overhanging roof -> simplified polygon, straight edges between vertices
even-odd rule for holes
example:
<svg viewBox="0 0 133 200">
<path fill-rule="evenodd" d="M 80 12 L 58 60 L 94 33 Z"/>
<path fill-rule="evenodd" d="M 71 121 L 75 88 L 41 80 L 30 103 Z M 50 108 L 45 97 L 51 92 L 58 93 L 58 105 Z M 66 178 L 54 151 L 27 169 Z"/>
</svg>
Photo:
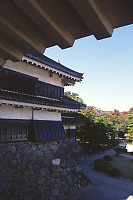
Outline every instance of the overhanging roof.
<svg viewBox="0 0 133 200">
<path fill-rule="evenodd" d="M 11 104 L 10 100 L 11 101 L 12 101 L 14 105 L 17 105 L 17 102 L 20 102 L 22 106 L 28 105 L 24 103 L 28 103 L 30 105 L 34 105 L 34 107 L 38 108 L 49 107 L 54 110 L 56 108 L 60 108 L 63 112 L 63 109 L 69 112 L 69 111 L 78 112 L 78 111 L 80 108 L 80 104 L 72 102 L 66 101 L 65 96 L 61 97 L 61 100 L 54 99 L 45 97 L 41 97 L 28 94 L 24 94 L 22 93 L 16 92 L 5 90 L 0 89 L 0 100 L 4 100 L 9 102 L 7 103 L 6 101 L 5 104 Z"/>
<path fill-rule="evenodd" d="M 133 0 L 0 0 L 0 11 L 1 15 L 0 28 L 0 63 L 7 59 L 16 60 L 20 60 L 24 54 L 30 53 L 36 55 L 43 54 L 46 48 L 57 45 L 63 49 L 69 47 L 71 47 L 76 39 L 91 35 L 93 35 L 98 39 L 109 37 L 112 35 L 113 29 L 119 27 L 133 23 L 133 14 L 132 10 L 133 6 Z"/>
</svg>

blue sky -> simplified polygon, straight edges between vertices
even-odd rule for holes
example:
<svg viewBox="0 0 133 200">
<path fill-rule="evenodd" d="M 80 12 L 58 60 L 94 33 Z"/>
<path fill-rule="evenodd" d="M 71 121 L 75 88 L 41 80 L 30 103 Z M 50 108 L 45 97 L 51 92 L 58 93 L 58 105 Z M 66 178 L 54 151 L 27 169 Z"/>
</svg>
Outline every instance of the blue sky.
<svg viewBox="0 0 133 200">
<path fill-rule="evenodd" d="M 44 55 L 45 55 L 56 61 L 59 58 L 61 64 L 79 72 L 84 72 L 84 78 L 82 82 L 78 83 L 74 86 L 66 87 L 64 91 L 70 91 L 78 93 L 81 98 L 83 98 L 84 102 L 89 106 L 94 106 L 103 110 L 111 111 L 112 110 L 117 109 L 120 111 L 128 111 L 133 105 L 133 25 L 129 25 L 114 30 L 112 37 L 97 41 L 94 36 L 91 36 L 76 40 L 73 47 L 62 50 L 57 46 L 46 49 Z"/>
</svg>

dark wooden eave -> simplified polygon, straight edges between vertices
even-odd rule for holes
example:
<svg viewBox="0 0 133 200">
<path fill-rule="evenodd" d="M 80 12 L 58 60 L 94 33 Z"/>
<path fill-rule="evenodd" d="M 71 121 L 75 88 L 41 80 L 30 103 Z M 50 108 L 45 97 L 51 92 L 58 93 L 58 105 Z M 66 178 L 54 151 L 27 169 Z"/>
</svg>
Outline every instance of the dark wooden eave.
<svg viewBox="0 0 133 200">
<path fill-rule="evenodd" d="M 65 96 L 60 99 L 62 100 L 58 100 L 50 98 L 36 96 L 34 95 L 24 94 L 16 92 L 5 90 L 0 89 L 0 99 L 5 100 L 7 100 L 17 102 L 30 103 L 38 105 L 42 105 L 54 107 L 58 107 L 72 109 L 80 109 L 80 104 L 77 104 L 73 102 L 68 101 L 68 97 L 67 100 L 66 100 Z"/>
<path fill-rule="evenodd" d="M 63 49 L 69 47 L 73 46 L 75 40 L 86 36 L 93 35 L 98 39 L 109 37 L 112 35 L 113 29 L 119 27 L 133 23 L 133 1 L 131 0 L 0 0 L 0 11 L 1 15 L 0 28 L 0 64 L 2 65 L 4 61 L 8 59 L 14 60 L 21 60 L 22 56 L 28 53 L 35 55 L 43 54 L 46 48 L 57 45 Z"/>
</svg>

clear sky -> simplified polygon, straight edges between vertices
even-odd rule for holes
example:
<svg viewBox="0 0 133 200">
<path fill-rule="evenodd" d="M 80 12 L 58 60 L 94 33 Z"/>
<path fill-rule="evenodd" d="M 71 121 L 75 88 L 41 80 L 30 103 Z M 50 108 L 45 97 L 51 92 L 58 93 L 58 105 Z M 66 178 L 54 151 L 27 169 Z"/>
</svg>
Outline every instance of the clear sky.
<svg viewBox="0 0 133 200">
<path fill-rule="evenodd" d="M 133 105 L 133 25 L 129 25 L 114 30 L 112 37 L 105 39 L 97 41 L 94 36 L 90 36 L 80 39 L 76 40 L 73 47 L 62 50 L 57 46 L 46 49 L 44 55 L 45 55 L 56 61 L 59 59 L 61 64 L 74 70 L 80 72 L 84 73 L 84 78 L 82 82 L 78 83 L 74 86 L 65 87 L 65 91 L 70 91 L 78 93 L 81 98 L 83 98 L 84 102 L 89 106 L 94 106 L 103 110 L 111 111 L 117 109 L 120 111 L 128 111 Z"/>
</svg>

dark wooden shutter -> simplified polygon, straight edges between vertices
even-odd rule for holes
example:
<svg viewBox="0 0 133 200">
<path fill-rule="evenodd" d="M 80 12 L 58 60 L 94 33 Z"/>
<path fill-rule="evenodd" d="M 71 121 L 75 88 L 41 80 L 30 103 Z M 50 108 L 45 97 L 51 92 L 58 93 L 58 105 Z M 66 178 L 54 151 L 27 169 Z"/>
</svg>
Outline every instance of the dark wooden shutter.
<svg viewBox="0 0 133 200">
<path fill-rule="evenodd" d="M 65 133 L 62 122 L 60 121 L 41 121 L 37 120 L 39 121 L 34 121 L 34 127 L 35 139 L 36 141 L 43 140 L 48 140 L 57 139 L 66 138 Z"/>
</svg>

